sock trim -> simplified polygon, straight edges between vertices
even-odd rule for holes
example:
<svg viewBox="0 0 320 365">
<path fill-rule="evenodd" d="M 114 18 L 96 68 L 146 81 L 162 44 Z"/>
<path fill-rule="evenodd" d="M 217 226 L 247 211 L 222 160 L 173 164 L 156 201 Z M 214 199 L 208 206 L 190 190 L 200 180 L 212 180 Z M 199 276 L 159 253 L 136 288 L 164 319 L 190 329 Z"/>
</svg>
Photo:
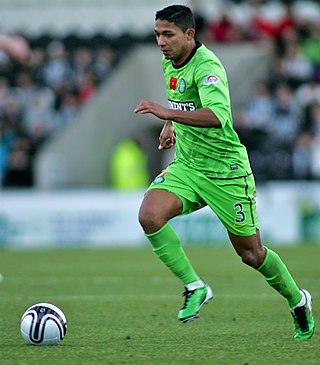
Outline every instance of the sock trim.
<svg viewBox="0 0 320 365">
<path fill-rule="evenodd" d="M 166 223 L 160 228 L 160 229 L 155 232 L 149 234 L 145 233 L 145 236 L 148 237 L 152 237 L 163 231 L 166 227 L 167 226 L 170 224 Z"/>
</svg>

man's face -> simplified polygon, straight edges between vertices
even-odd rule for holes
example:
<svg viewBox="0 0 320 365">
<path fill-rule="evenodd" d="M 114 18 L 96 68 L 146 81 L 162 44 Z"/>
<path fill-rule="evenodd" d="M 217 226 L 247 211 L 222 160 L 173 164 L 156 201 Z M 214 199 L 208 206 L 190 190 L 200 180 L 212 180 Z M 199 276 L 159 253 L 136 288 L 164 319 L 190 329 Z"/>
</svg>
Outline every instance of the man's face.
<svg viewBox="0 0 320 365">
<path fill-rule="evenodd" d="M 162 52 L 166 59 L 172 59 L 173 63 L 179 65 L 188 57 L 190 50 L 189 48 L 190 42 L 193 38 L 191 34 L 189 28 L 185 33 L 177 26 L 173 23 L 166 20 L 161 20 L 157 19 L 155 25 L 155 31 L 157 43 Z"/>
</svg>

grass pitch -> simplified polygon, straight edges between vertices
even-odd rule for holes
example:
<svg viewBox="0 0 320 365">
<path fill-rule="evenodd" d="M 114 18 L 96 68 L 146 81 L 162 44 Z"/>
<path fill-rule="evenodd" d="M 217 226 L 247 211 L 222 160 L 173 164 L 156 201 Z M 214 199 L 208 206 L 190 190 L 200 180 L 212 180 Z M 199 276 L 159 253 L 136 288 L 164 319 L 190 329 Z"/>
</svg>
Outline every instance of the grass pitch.
<svg viewBox="0 0 320 365">
<path fill-rule="evenodd" d="M 73 365 L 77 364 L 184 365 L 212 364 L 225 365 L 272 365 L 319 364 L 320 358 L 319 336 L 317 331 L 310 341 L 300 342 L 293 339 L 293 324 L 285 300 L 266 284 L 262 277 L 252 269 L 243 265 L 230 247 L 186 247 L 187 252 L 197 271 L 214 289 L 215 299 L 202 308 L 200 318 L 187 324 L 178 323 L 177 314 L 183 302 L 182 294 L 183 289 L 179 281 L 170 274 L 149 248 L 137 249 L 26 251 L 0 251 L 0 310 L 1 316 L 0 365 Z M 27 307 L 38 302 L 50 302 L 60 307 L 68 318 L 68 329 L 66 337 L 59 346 L 39 347 L 25 344 L 20 334 L 20 318 Z M 301 246 L 275 248 L 287 265 L 300 286 L 309 290 L 313 294 L 315 319 L 319 324 L 320 272 L 319 264 L 320 246 Z"/>
</svg>

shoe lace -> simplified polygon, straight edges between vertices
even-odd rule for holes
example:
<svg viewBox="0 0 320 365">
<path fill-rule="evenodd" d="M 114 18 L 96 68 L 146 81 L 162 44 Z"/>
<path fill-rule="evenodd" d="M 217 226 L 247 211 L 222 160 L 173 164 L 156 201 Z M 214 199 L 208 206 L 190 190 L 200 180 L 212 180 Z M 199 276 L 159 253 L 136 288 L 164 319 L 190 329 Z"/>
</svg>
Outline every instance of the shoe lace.
<svg viewBox="0 0 320 365">
<path fill-rule="evenodd" d="M 185 290 L 183 294 L 184 298 L 185 296 L 183 307 L 180 309 L 185 309 L 187 306 L 190 299 L 193 294 L 194 294 L 195 290 L 191 290 L 185 289 Z"/>
<path fill-rule="evenodd" d="M 307 318 L 306 307 L 306 305 L 302 306 L 301 306 L 294 309 L 292 313 L 293 316 L 296 321 L 302 332 L 306 332 L 309 330 L 309 326 Z"/>
</svg>

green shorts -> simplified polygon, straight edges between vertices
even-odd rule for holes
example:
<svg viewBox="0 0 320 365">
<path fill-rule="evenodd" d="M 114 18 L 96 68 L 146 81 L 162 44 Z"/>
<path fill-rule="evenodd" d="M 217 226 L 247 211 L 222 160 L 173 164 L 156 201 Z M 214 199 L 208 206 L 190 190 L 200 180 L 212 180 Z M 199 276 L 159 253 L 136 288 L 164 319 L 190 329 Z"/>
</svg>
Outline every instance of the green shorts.
<svg viewBox="0 0 320 365">
<path fill-rule="evenodd" d="M 183 209 L 181 214 L 188 214 L 204 207 L 208 206 L 212 209 L 228 231 L 239 236 L 249 236 L 255 234 L 259 226 L 256 209 L 255 194 L 255 183 L 253 175 L 231 179 L 210 179 L 200 172 L 189 168 L 189 167 L 180 163 L 172 163 L 155 178 L 148 189 L 163 189 L 174 194 L 180 198 L 183 204 Z"/>
</svg>

